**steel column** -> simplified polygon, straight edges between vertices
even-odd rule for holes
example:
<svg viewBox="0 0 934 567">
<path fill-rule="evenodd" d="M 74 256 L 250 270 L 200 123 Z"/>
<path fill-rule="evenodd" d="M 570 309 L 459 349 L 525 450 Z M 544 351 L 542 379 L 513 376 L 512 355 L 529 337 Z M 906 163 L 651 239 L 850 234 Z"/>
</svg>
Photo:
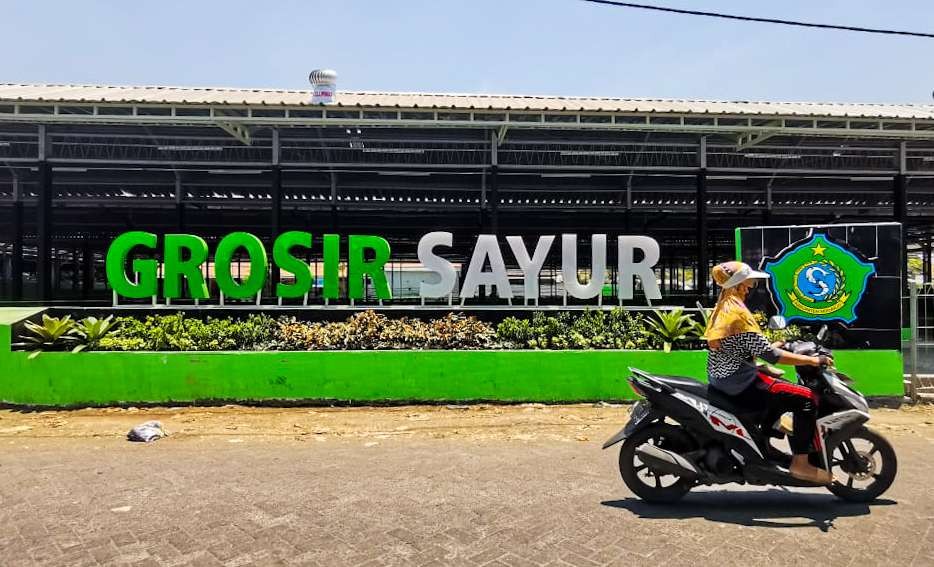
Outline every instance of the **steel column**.
<svg viewBox="0 0 934 567">
<path fill-rule="evenodd" d="M 175 184 L 176 221 L 176 233 L 185 233 L 187 224 L 186 213 L 187 212 L 186 208 L 184 190 L 180 174 L 176 171 Z"/>
<path fill-rule="evenodd" d="M 83 242 L 82 253 L 82 298 L 89 299 L 92 294 L 94 282 L 94 253 L 92 248 L 90 235 L 85 235 Z"/>
<path fill-rule="evenodd" d="M 491 131 L 491 138 L 490 173 L 488 185 L 489 227 L 490 233 L 496 235 L 498 232 L 498 153 L 499 137 L 497 131 Z"/>
<path fill-rule="evenodd" d="M 699 156 L 700 168 L 696 176 L 696 231 L 697 269 L 695 275 L 696 290 L 701 299 L 707 299 L 708 262 L 707 235 L 708 230 L 707 207 L 707 174 L 706 137 L 701 137 L 700 141 Z"/>
<path fill-rule="evenodd" d="M 52 199 L 53 185 L 51 165 L 46 161 L 41 161 L 38 165 L 38 194 L 36 206 L 37 210 L 36 222 L 37 226 L 37 279 L 39 295 L 39 299 L 43 301 L 50 301 L 52 297 L 52 251 L 51 247 L 52 231 Z"/>
<path fill-rule="evenodd" d="M 762 221 L 763 225 L 770 226 L 772 223 L 772 184 L 774 177 L 767 182 L 766 189 L 766 206 L 762 213 Z"/>
<path fill-rule="evenodd" d="M 479 232 L 482 233 L 486 230 L 488 220 L 487 217 L 487 181 L 488 173 L 485 168 L 482 172 L 480 177 L 481 181 L 481 191 L 479 203 Z"/>
<path fill-rule="evenodd" d="M 923 248 L 923 267 L 922 282 L 926 283 L 931 281 L 932 257 L 932 247 L 930 241 L 925 241 Z"/>
<path fill-rule="evenodd" d="M 901 224 L 901 237 L 902 243 L 900 252 L 902 273 L 903 291 L 906 289 L 908 278 L 908 257 L 907 250 L 908 246 L 907 233 L 908 212 L 907 203 L 906 149 L 906 144 L 902 141 L 899 145 L 898 166 L 899 173 L 893 177 L 894 208 L 893 209 L 894 219 Z"/>
<path fill-rule="evenodd" d="M 8 272 L 8 261 L 5 253 L 0 253 L 0 301 L 8 299 L 8 288 L 7 284 Z"/>
<path fill-rule="evenodd" d="M 74 247 L 71 251 L 72 274 L 71 275 L 72 292 L 76 292 L 79 288 L 80 281 L 79 266 L 79 249 Z"/>
<path fill-rule="evenodd" d="M 490 169 L 489 190 L 488 194 L 489 210 L 489 225 L 490 233 L 495 235 L 498 234 L 498 204 L 499 200 L 498 195 L 498 165 L 493 165 Z"/>
<path fill-rule="evenodd" d="M 23 253 L 24 231 L 24 210 L 22 201 L 18 200 L 13 203 L 12 217 L 12 239 L 11 262 L 11 283 L 10 296 L 13 301 L 19 301 L 23 300 Z"/>
<path fill-rule="evenodd" d="M 339 230 L 338 198 L 337 174 L 332 172 L 330 175 L 331 188 L 330 197 L 330 232 L 336 234 Z"/>
<path fill-rule="evenodd" d="M 271 255 L 273 243 L 281 231 L 282 195 L 282 173 L 280 165 L 274 165 L 272 169 L 270 192 L 271 198 L 270 233 L 268 248 Z M 273 261 L 271 265 L 271 272 L 270 279 L 272 292 L 275 293 L 276 286 L 279 282 L 280 278 L 280 271 Z"/>
</svg>

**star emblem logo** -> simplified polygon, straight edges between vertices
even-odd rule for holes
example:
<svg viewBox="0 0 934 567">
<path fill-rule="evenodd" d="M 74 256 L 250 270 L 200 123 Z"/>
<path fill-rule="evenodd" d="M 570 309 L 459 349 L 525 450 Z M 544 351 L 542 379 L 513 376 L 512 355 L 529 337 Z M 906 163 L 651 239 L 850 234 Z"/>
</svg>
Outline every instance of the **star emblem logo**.
<svg viewBox="0 0 934 567">
<path fill-rule="evenodd" d="M 763 270 L 771 276 L 768 285 L 778 312 L 788 320 L 797 319 L 808 321 L 842 321 L 848 324 L 856 320 L 856 309 L 866 290 L 869 280 L 876 272 L 874 264 L 842 244 L 832 241 L 824 234 L 815 233 L 803 240 L 791 245 L 774 258 L 766 258 L 763 262 Z"/>
</svg>

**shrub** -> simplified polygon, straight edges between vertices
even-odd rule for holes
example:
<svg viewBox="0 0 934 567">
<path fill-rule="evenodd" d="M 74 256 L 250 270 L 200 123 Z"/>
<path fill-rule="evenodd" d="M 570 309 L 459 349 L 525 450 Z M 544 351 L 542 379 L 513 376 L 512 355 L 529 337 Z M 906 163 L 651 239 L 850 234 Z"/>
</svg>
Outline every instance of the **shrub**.
<svg viewBox="0 0 934 567">
<path fill-rule="evenodd" d="M 768 317 L 764 312 L 756 311 L 754 317 L 762 330 L 765 337 L 771 342 L 775 342 L 779 341 L 784 342 L 795 340 L 814 340 L 814 336 L 805 329 L 796 325 L 789 325 L 784 329 L 774 330 L 768 329 Z"/>
<path fill-rule="evenodd" d="M 525 348 L 529 346 L 534 337 L 530 319 L 522 319 L 510 316 L 502 320 L 496 328 L 496 335 L 499 340 L 511 347 Z"/>
<path fill-rule="evenodd" d="M 147 350 L 145 341 L 137 337 L 123 337 L 110 335 L 102 338 L 99 342 L 97 346 L 99 350 L 110 351 L 140 351 Z"/>
<path fill-rule="evenodd" d="M 473 349 L 497 347 L 496 332 L 492 326 L 473 317 L 449 312 L 444 318 L 432 320 L 427 327 L 427 342 L 428 348 L 443 349 Z"/>
<path fill-rule="evenodd" d="M 308 323 L 298 321 L 293 318 L 279 319 L 277 347 L 282 350 L 332 350 L 337 349 L 360 350 L 405 349 L 468 349 L 497 347 L 494 329 L 488 324 L 471 317 L 453 313 L 426 323 L 418 319 L 404 318 L 392 319 L 373 311 L 366 311 L 353 315 L 344 322 Z"/>
<path fill-rule="evenodd" d="M 567 312 L 561 312 L 555 315 L 548 315 L 542 312 L 535 312 L 531 318 L 521 319 L 514 317 L 508 317 L 501 322 L 497 328 L 497 338 L 506 346 L 513 348 L 556 349 L 643 349 L 651 347 L 651 341 L 646 332 L 644 317 L 640 314 L 617 308 L 609 311 L 589 310 L 575 316 Z"/>
<path fill-rule="evenodd" d="M 182 313 L 167 315 L 150 315 L 142 320 L 131 317 L 120 317 L 116 322 L 120 327 L 108 336 L 100 339 L 99 348 L 106 350 L 187 351 L 252 350 L 261 350 L 269 347 L 274 337 L 275 322 L 266 315 L 251 315 L 242 320 L 209 317 L 203 320 L 187 317 Z"/>
<path fill-rule="evenodd" d="M 43 316 L 43 324 L 27 323 L 26 348 L 35 351 L 76 349 L 123 351 L 315 350 L 461 349 L 529 348 L 534 349 L 625 349 L 629 350 L 706 348 L 700 338 L 705 324 L 679 309 L 648 314 L 615 308 L 611 310 L 589 310 L 581 312 L 536 312 L 528 317 L 507 317 L 496 327 L 470 316 L 453 312 L 429 321 L 406 317 L 392 318 L 374 311 L 363 311 L 339 322 L 306 322 L 284 317 L 275 320 L 263 314 L 252 314 L 242 319 L 208 317 L 204 319 L 190 317 L 181 312 L 172 314 L 98 319 L 90 317 L 76 323 L 68 317 L 58 318 Z M 800 327 L 792 326 L 780 331 L 767 331 L 765 314 L 755 313 L 770 341 L 808 338 Z M 706 320 L 710 312 L 703 312 L 700 319 Z"/>
</svg>

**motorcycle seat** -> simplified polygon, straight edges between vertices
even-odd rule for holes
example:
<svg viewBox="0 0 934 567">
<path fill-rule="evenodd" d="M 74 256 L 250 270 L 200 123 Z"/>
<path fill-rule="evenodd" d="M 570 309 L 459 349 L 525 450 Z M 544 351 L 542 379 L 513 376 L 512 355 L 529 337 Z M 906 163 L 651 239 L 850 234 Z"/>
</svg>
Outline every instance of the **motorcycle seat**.
<svg viewBox="0 0 934 567">
<path fill-rule="evenodd" d="M 689 377 L 675 376 L 653 375 L 653 378 L 674 388 L 688 393 L 703 399 L 707 399 L 708 393 L 708 385 Z"/>
<path fill-rule="evenodd" d="M 755 423 L 763 415 L 763 410 L 739 406 L 734 403 L 729 396 L 713 388 L 708 388 L 708 385 L 689 377 L 675 376 L 652 375 L 653 378 L 672 387 L 708 401 L 712 406 L 732 414 L 744 421 Z"/>
<path fill-rule="evenodd" d="M 740 418 L 755 417 L 761 415 L 763 411 L 762 409 L 751 409 L 747 407 L 743 407 L 736 404 L 732 401 L 731 397 L 721 392 L 714 388 L 708 389 L 708 401 L 717 408 L 735 415 Z"/>
</svg>

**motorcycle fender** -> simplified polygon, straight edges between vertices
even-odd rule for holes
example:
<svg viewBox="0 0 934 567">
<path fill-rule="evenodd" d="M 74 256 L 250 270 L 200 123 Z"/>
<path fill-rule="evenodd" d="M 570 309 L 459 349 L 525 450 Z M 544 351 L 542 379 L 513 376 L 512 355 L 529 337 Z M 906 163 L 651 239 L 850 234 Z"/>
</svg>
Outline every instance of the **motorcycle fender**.
<svg viewBox="0 0 934 567">
<path fill-rule="evenodd" d="M 857 416 L 854 415 L 855 419 L 851 419 L 835 430 L 833 430 L 824 438 L 824 448 L 831 447 L 848 438 L 855 432 L 865 425 L 869 420 L 869 415 L 855 410 L 851 410 L 846 413 L 861 414 Z"/>
<path fill-rule="evenodd" d="M 604 449 L 608 448 L 624 440 L 643 428 L 657 421 L 661 416 L 652 410 L 651 406 L 647 402 L 641 401 L 633 407 L 633 409 L 630 414 L 630 419 L 626 426 L 605 442 L 602 447 Z"/>
<path fill-rule="evenodd" d="M 829 460 L 828 447 L 833 447 L 843 440 L 849 437 L 869 420 L 870 416 L 866 413 L 858 410 L 847 410 L 826 416 L 817 420 L 819 432 L 822 437 L 822 456 L 824 467 L 829 470 Z"/>
<path fill-rule="evenodd" d="M 608 448 L 624 440 L 627 436 L 627 428 L 625 427 L 618 432 L 605 442 L 602 447 L 604 449 Z"/>
</svg>

